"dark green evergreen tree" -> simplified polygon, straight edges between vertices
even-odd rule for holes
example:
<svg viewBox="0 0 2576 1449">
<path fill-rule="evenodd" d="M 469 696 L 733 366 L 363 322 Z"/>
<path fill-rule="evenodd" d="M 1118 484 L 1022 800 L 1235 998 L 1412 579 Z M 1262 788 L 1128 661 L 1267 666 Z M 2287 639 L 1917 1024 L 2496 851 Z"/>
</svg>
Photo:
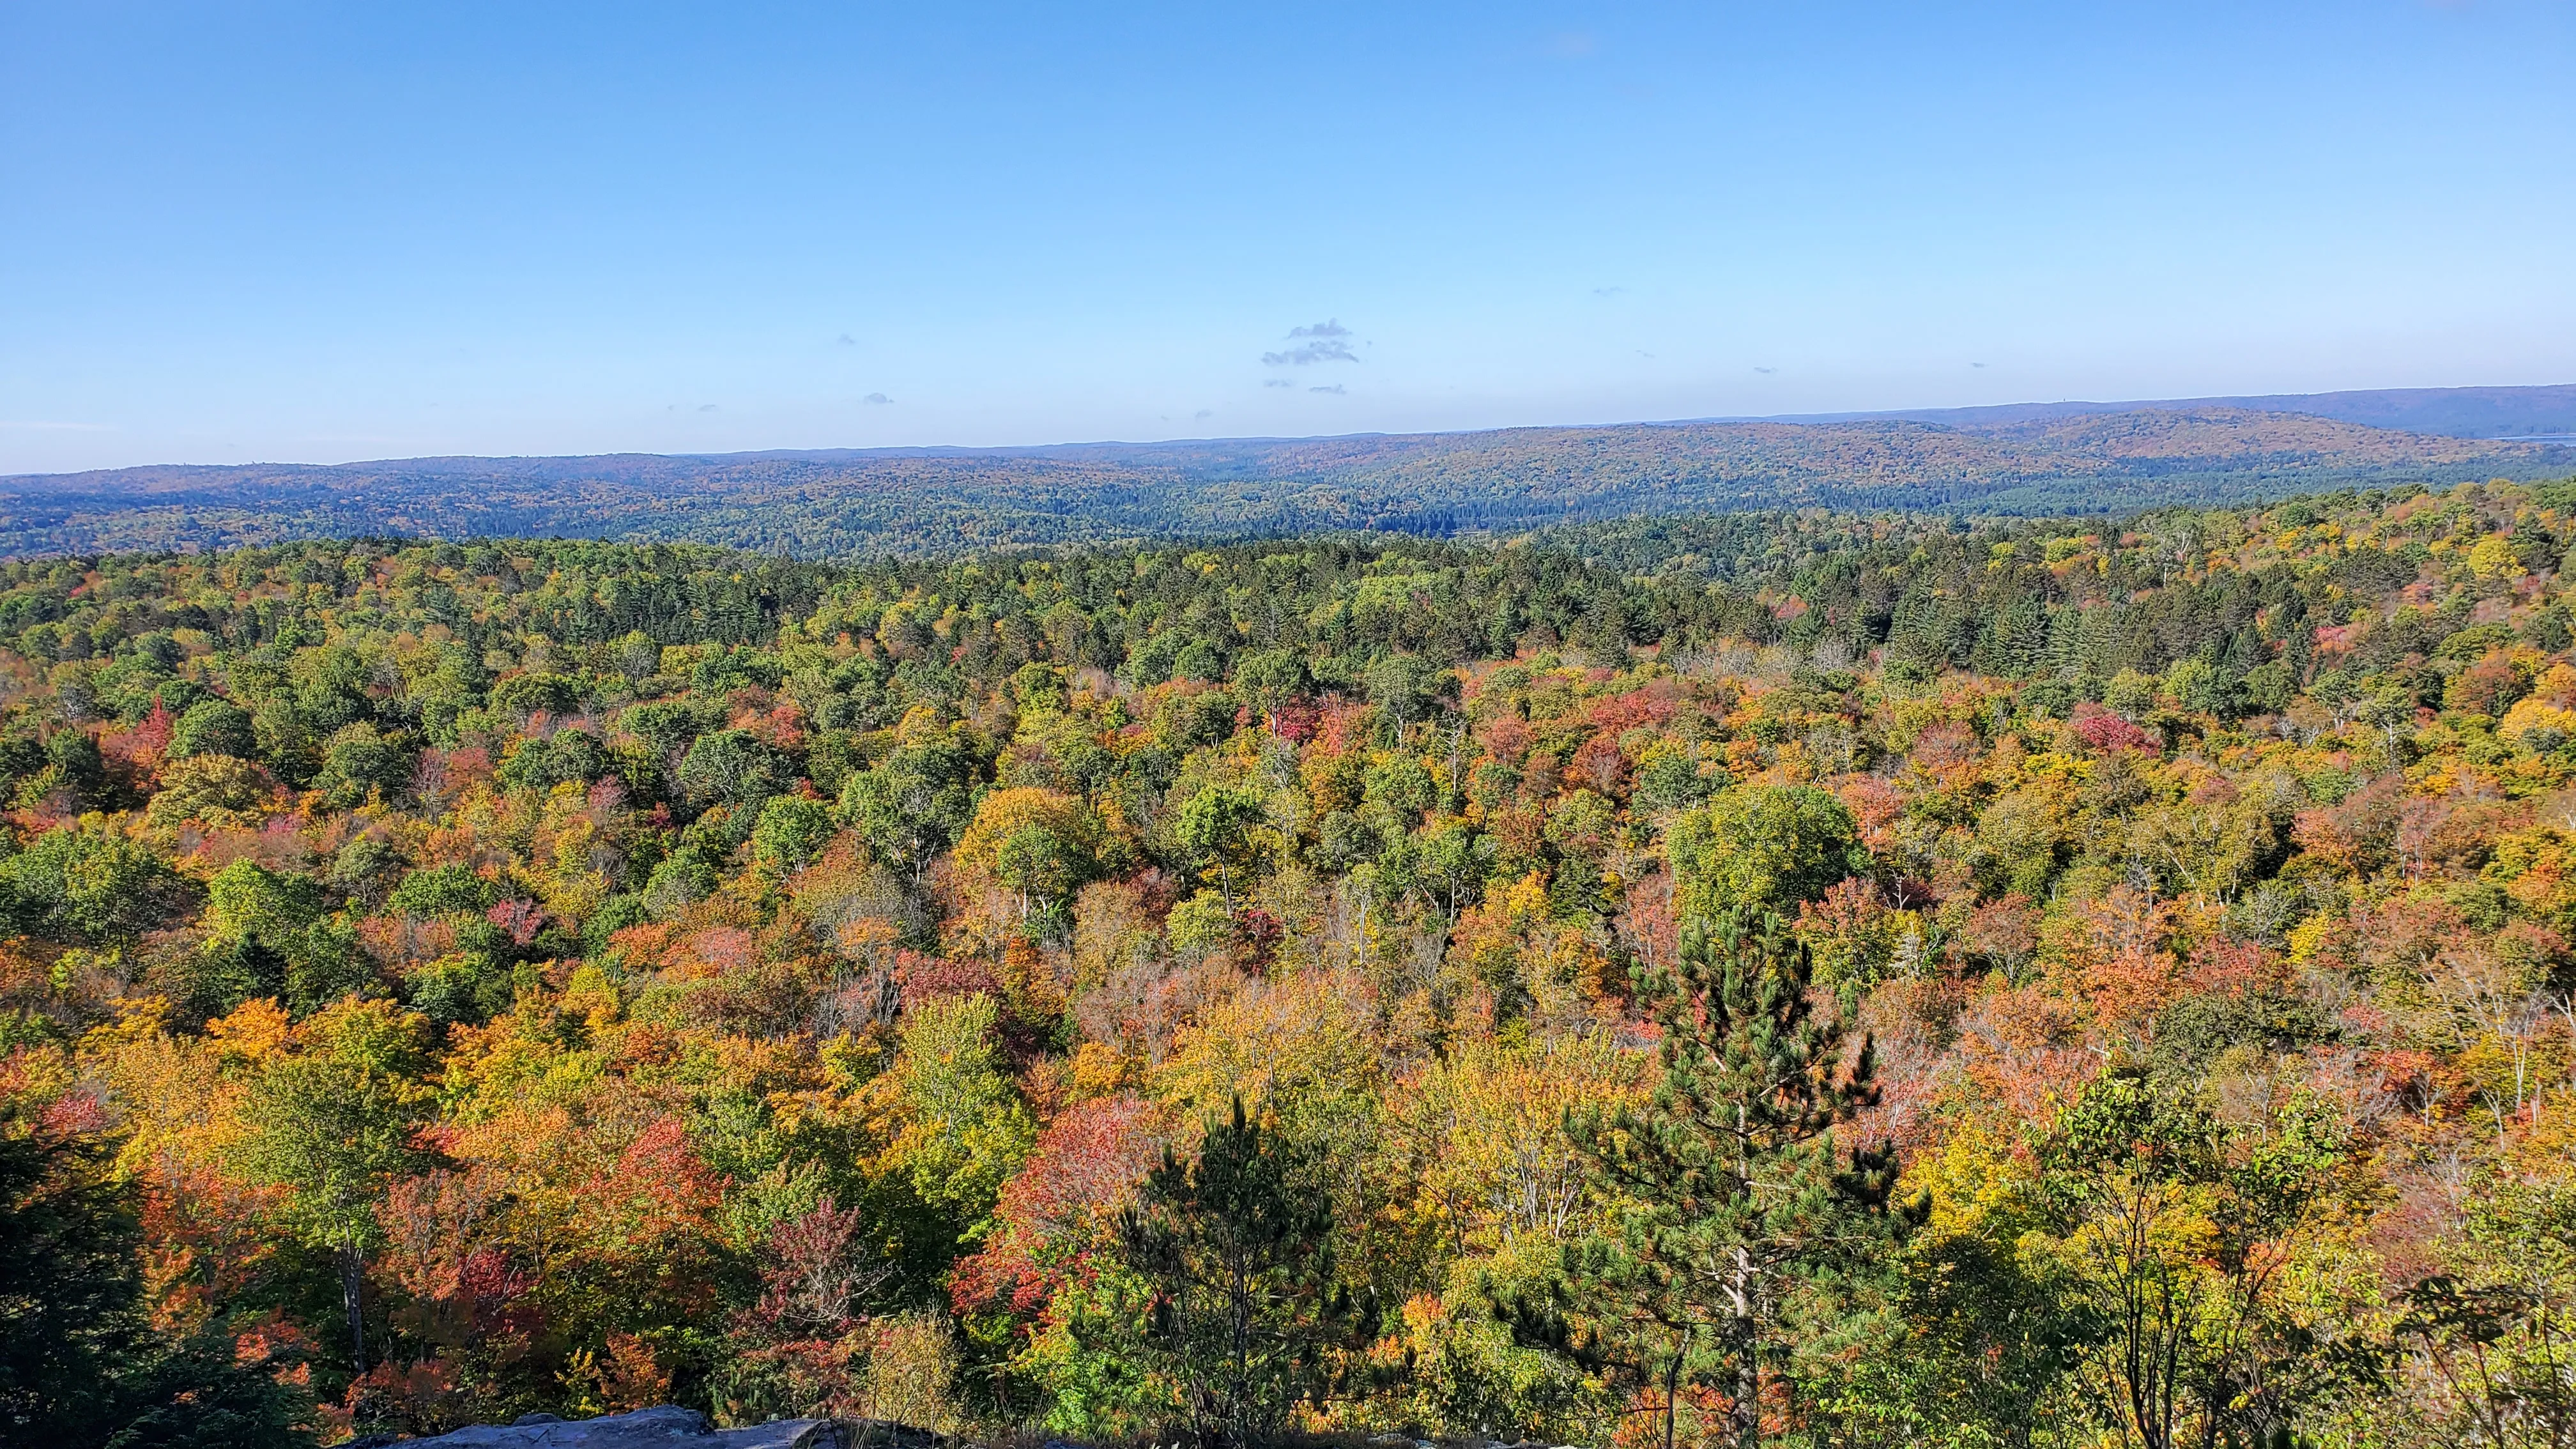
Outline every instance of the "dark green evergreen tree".
<svg viewBox="0 0 2576 1449">
<path fill-rule="evenodd" d="M 1143 1360 L 1178 1389 L 1186 1430 L 1203 1446 L 1241 1446 L 1275 1437 L 1298 1402 L 1323 1399 L 1335 1386 L 1343 1353 L 1366 1341 L 1376 1315 L 1338 1279 L 1330 1204 L 1303 1152 L 1247 1115 L 1238 1097 L 1229 1120 L 1209 1125 L 1199 1156 L 1186 1161 L 1171 1153 L 1148 1176 L 1140 1202 L 1121 1223 L 1121 1238 L 1131 1262 L 1155 1289 L 1145 1333 Z"/>
<path fill-rule="evenodd" d="M 1855 1290 L 1887 1272 L 1915 1214 L 1890 1202 L 1897 1166 L 1892 1148 L 1843 1153 L 1834 1132 L 1875 1100 L 1871 1044 L 1837 1014 L 1818 1014 L 1809 956 L 1774 915 L 1732 915 L 1688 930 L 1676 966 L 1645 981 L 1662 1029 L 1659 1082 L 1645 1105 L 1578 1116 L 1571 1128 L 1620 1210 L 1616 1229 L 1568 1248 L 1564 1274 L 1545 1295 L 1503 1305 L 1522 1334 L 1659 1387 L 1667 1447 L 1675 1438 L 1679 1393 L 1693 1382 L 1712 1385 L 1729 1400 L 1728 1440 L 1743 1449 L 1759 1442 L 1766 1390 L 1775 1390 L 1793 1415 L 1805 1401 L 1787 1348 L 1794 1328 L 1816 1330 L 1855 1299 Z"/>
</svg>

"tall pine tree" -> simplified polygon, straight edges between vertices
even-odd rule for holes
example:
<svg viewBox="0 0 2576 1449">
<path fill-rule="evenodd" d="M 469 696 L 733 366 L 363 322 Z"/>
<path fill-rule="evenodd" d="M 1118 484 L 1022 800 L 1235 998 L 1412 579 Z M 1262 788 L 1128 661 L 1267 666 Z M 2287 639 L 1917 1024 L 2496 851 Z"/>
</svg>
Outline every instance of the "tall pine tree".
<svg viewBox="0 0 2576 1449">
<path fill-rule="evenodd" d="M 1147 1177 L 1141 1201 L 1122 1222 L 1122 1239 L 1131 1261 L 1156 1291 L 1143 1344 L 1145 1360 L 1177 1389 L 1188 1428 L 1202 1446 L 1239 1446 L 1274 1439 L 1298 1403 L 1329 1394 L 1341 1359 L 1372 1332 L 1375 1315 L 1338 1280 L 1330 1200 L 1293 1144 L 1248 1115 L 1237 1097 L 1229 1120 L 1211 1123 L 1195 1160 L 1171 1155 Z"/>
<path fill-rule="evenodd" d="M 1884 1270 L 1915 1215 L 1889 1201 L 1897 1170 L 1892 1148 L 1842 1153 L 1834 1132 L 1875 1100 L 1870 1041 L 1847 1025 L 1847 1012 L 1818 1013 L 1809 957 L 1775 916 L 1734 913 L 1687 933 L 1676 965 L 1646 982 L 1662 1030 L 1661 1079 L 1645 1105 L 1575 1117 L 1573 1134 L 1620 1205 L 1616 1229 L 1568 1249 L 1564 1274 L 1547 1295 L 1503 1305 L 1522 1333 L 1659 1388 L 1667 1449 L 1675 1438 L 1682 1389 L 1707 1383 L 1728 1399 L 1727 1440 L 1742 1449 L 1760 1442 L 1765 1386 L 1784 1387 L 1794 1413 L 1798 1394 L 1785 1348 L 1790 1327 L 1832 1307 L 1855 1278 Z"/>
</svg>

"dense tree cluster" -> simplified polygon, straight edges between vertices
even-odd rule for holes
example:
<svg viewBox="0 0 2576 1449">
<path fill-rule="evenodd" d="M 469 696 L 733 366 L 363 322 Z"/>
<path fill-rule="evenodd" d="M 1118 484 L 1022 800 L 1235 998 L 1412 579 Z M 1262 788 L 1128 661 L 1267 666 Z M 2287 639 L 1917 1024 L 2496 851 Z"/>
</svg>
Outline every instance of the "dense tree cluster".
<svg viewBox="0 0 2576 1449">
<path fill-rule="evenodd" d="M 730 1420 L 833 1411 L 965 1429 L 1254 1442 L 1299 1429 L 1679 1444 L 2563 1445 L 2576 1421 L 2576 636 L 2558 566 L 2576 536 L 2576 488 L 2485 484 L 2089 521 L 1991 522 L 1805 513 L 1615 523 L 1489 546 L 1370 536 L 827 567 L 680 546 L 362 543 L 0 565 L 0 1438 L 52 1443 L 285 1442 L 682 1400 Z"/>
</svg>

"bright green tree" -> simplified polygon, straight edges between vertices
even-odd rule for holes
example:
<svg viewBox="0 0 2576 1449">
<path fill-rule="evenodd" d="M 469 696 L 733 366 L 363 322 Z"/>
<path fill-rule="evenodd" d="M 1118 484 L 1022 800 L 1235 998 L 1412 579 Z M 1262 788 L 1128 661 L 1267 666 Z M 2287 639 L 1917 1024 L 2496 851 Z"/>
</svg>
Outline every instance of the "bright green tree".
<svg viewBox="0 0 2576 1449">
<path fill-rule="evenodd" d="M 396 800 L 410 784 L 414 761 L 408 742 L 398 734 L 387 733 L 364 721 L 345 725 L 331 736 L 323 750 L 321 770 L 313 782 L 337 808 L 347 809 L 365 803 L 371 794 Z"/>
<path fill-rule="evenodd" d="M 293 1047 L 261 1061 L 244 1102 L 240 1164 L 250 1178 L 284 1190 L 288 1225 L 307 1242 L 334 1254 L 340 1273 L 353 1367 L 363 1372 L 366 1359 L 363 1294 L 366 1255 L 382 1236 L 376 1207 L 392 1181 L 421 1162 L 413 1134 L 430 1112 L 432 1093 L 421 1079 L 428 1066 L 428 1020 L 382 1001 L 350 998 L 325 1010 L 297 1028 Z"/>
<path fill-rule="evenodd" d="M 750 842 L 753 860 L 774 876 L 783 876 L 810 862 L 824 850 L 836 832 L 830 807 L 822 801 L 783 795 L 766 801 L 752 833 Z"/>
<path fill-rule="evenodd" d="M 257 746 L 250 715 L 228 701 L 211 697 L 190 706 L 175 723 L 167 753 L 171 758 L 218 755 L 247 759 L 255 755 Z"/>
<path fill-rule="evenodd" d="M 1685 917 L 1713 919 L 1732 911 L 1793 913 L 1799 902 L 1816 898 L 1836 882 L 1870 868 L 1850 810 L 1834 796 L 1810 786 L 1741 785 L 1722 792 L 1707 805 L 1681 814 L 1668 832 L 1667 847 L 1676 886 L 1676 909 Z"/>
<path fill-rule="evenodd" d="M 1232 689 L 1269 721 L 1284 704 L 1309 689 L 1311 681 L 1304 659 L 1290 649 L 1271 649 L 1243 656 L 1235 662 Z"/>
<path fill-rule="evenodd" d="M 925 731 L 899 745 L 875 768 L 852 773 L 844 783 L 839 803 L 842 819 L 857 832 L 880 863 L 920 878 L 938 852 L 956 841 L 975 814 L 977 770 L 973 756 L 951 732 Z"/>
<path fill-rule="evenodd" d="M 747 731 L 730 729 L 699 736 L 689 747 L 676 772 L 676 782 L 689 799 L 702 805 L 725 804 L 739 809 L 754 808 L 784 788 L 784 774 L 773 750 Z"/>
<path fill-rule="evenodd" d="M 1256 848 L 1255 832 L 1266 817 L 1266 803 L 1260 791 L 1249 784 L 1209 783 L 1183 803 L 1174 825 L 1174 836 L 1195 866 L 1216 873 L 1229 916 L 1233 913 L 1232 878 L 1234 870 L 1251 862 Z"/>
<path fill-rule="evenodd" d="M 194 886 L 142 845 L 115 833 L 65 827 L 42 834 L 23 851 L 0 862 L 0 922 L 11 932 L 67 943 L 111 945 L 127 942 L 164 923 L 194 895 Z"/>
<path fill-rule="evenodd" d="M 890 1074 L 899 1126 L 887 1158 L 907 1175 L 917 1196 L 941 1213 L 962 1235 L 989 1213 L 1003 1185 L 1026 1158 L 1036 1138 L 1036 1123 L 1005 1072 L 993 1036 L 999 1012 L 992 996 L 978 993 L 930 1000 L 906 1008 L 899 1052 Z"/>
<path fill-rule="evenodd" d="M 327 917 L 328 903 L 320 884 L 302 873 L 272 870 L 245 858 L 229 864 L 208 882 L 200 973 L 201 1004 L 226 1010 L 253 996 L 279 994 L 297 1014 L 306 1014 L 369 984 L 374 976 L 345 927 Z"/>
</svg>

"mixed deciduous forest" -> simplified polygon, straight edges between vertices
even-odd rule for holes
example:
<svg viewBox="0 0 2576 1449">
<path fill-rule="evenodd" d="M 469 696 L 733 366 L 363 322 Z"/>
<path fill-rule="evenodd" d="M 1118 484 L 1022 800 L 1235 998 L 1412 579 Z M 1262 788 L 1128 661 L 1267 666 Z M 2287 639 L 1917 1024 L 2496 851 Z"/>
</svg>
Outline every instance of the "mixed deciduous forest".
<svg viewBox="0 0 2576 1449">
<path fill-rule="evenodd" d="M 1491 545 L 1365 534 L 835 566 L 670 544 L 366 541 L 0 564 L 0 1439 L 43 1445 L 311 1443 L 678 1401 L 736 1423 L 805 1412 L 888 1418 L 968 1435 L 1227 1444 L 1394 1433 L 1605 1445 L 2436 1446 L 2576 1443 L 2576 588 L 2576 486 L 2496 482 L 2084 520 L 1966 521 L 1814 512 L 1599 523 Z"/>
<path fill-rule="evenodd" d="M 967 550 L 1182 539 L 1223 542 L 1357 528 L 1438 537 L 1591 523 L 1633 515 L 1793 507 L 2092 514 L 2111 495 L 2127 506 L 2236 503 L 2333 488 L 2561 477 L 2576 461 L 2570 442 L 2446 436 L 2254 406 L 2246 399 L 2070 413 L 2043 405 L 1902 417 L 1504 429 L 1484 432 L 1061 446 L 1007 450 L 932 449 L 763 453 L 699 457 L 431 458 L 337 465 L 170 466 L 0 479 L 0 557 L 162 549 L 212 550 L 354 535 L 576 537 L 638 542 L 704 542 L 812 559 L 951 554 Z M 2439 390 L 2414 410 L 2362 409 L 2361 416 L 2428 428 L 2487 416 L 2463 390 Z M 2487 400 L 2528 424 L 2567 417 L 2566 389 L 2500 389 L 2519 401 Z M 2267 400 L 2334 408 L 2331 398 Z"/>
</svg>

